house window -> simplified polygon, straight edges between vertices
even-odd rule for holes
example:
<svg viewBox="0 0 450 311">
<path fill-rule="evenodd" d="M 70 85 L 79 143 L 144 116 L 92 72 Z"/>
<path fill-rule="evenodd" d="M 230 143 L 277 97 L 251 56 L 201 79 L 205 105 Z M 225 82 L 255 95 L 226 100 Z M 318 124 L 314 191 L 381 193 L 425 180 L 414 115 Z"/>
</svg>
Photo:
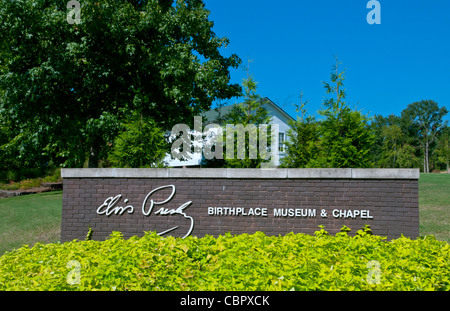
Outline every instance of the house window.
<svg viewBox="0 0 450 311">
<path fill-rule="evenodd" d="M 285 150 L 285 144 L 284 146 L 285 138 L 285 134 L 283 133 L 279 133 L 279 152 L 284 152 Z"/>
</svg>

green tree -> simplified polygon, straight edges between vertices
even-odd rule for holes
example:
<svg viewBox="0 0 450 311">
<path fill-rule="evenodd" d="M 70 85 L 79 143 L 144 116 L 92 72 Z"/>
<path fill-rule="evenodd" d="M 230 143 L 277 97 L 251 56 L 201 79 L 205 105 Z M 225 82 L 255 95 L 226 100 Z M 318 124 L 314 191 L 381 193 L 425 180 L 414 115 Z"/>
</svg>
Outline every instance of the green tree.
<svg viewBox="0 0 450 311">
<path fill-rule="evenodd" d="M 444 164 L 446 167 L 447 172 L 450 173 L 450 127 L 446 126 L 442 131 L 441 135 L 439 137 L 436 149 L 436 153 L 439 162 Z"/>
<path fill-rule="evenodd" d="M 303 102 L 303 93 L 300 96 L 300 105 L 295 105 L 296 109 L 296 112 L 300 114 L 295 121 L 290 119 L 289 124 L 290 128 L 287 132 L 286 149 L 286 156 L 281 159 L 281 167 L 300 168 L 308 167 L 313 160 L 316 159 L 320 151 L 319 144 L 320 139 L 319 132 L 319 124 L 314 117 L 307 114 L 306 106 L 308 102 Z"/>
<path fill-rule="evenodd" d="M 157 127 L 156 122 L 149 118 L 143 117 L 136 113 L 124 125 L 121 133 L 116 138 L 112 150 L 109 155 L 109 160 L 114 167 L 159 167 L 163 166 L 163 159 L 169 151 L 168 143 L 165 140 L 163 130 Z"/>
<path fill-rule="evenodd" d="M 241 90 L 239 85 L 230 83 L 230 68 L 237 68 L 241 60 L 234 54 L 228 57 L 221 56 L 221 49 L 229 43 L 228 38 L 220 38 L 212 31 L 213 23 L 209 18 L 209 12 L 201 0 L 151 0 L 145 1 L 87 0 L 81 1 L 81 23 L 72 25 L 67 22 L 67 1 L 27 0 L 18 1 L 0 0 L 0 89 L 5 91 L 0 109 L 2 114 L 7 114 L 19 126 L 18 133 L 34 133 L 38 146 L 57 162 L 63 163 L 67 166 L 83 166 L 88 155 L 91 168 L 97 166 L 103 151 L 107 150 L 109 130 L 101 127 L 91 130 L 102 116 L 113 115 L 122 120 L 134 111 L 151 118 L 162 128 L 169 129 L 176 123 L 185 123 L 200 112 L 209 109 L 213 101 L 238 96 Z"/>
<path fill-rule="evenodd" d="M 372 146 L 370 153 L 371 158 L 375 162 L 377 167 L 398 167 L 407 168 L 420 167 L 420 159 L 421 155 L 420 140 L 417 136 L 418 126 L 409 118 L 404 115 L 398 116 L 391 114 L 386 117 L 379 115 L 375 115 L 371 123 L 372 130 L 376 137 L 375 142 Z"/>
<path fill-rule="evenodd" d="M 400 127 L 396 125 L 392 125 L 388 126 L 383 126 L 381 133 L 381 137 L 383 137 L 383 148 L 382 146 L 383 156 L 381 160 L 382 167 L 390 167 L 394 168 L 397 167 L 398 154 L 399 150 L 399 146 L 401 146 L 401 139 L 403 134 Z"/>
<path fill-rule="evenodd" d="M 22 128 L 20 124 L 17 123 L 13 117 L 6 113 L 0 108 L 0 175 L 3 176 L 9 171 L 14 171 L 33 168 L 41 170 L 43 172 L 51 168 L 53 164 L 50 157 L 47 155 L 46 151 L 41 148 L 41 142 L 43 138 L 34 133 L 29 129 Z M 3 97 L 0 96 L 0 106 L 2 108 L 1 102 Z"/>
<path fill-rule="evenodd" d="M 374 163 L 370 159 L 369 153 L 374 142 L 375 138 L 369 123 L 370 119 L 359 111 L 351 109 L 345 101 L 346 95 L 343 83 L 345 79 L 345 71 L 339 71 L 339 63 L 337 60 L 331 72 L 331 83 L 323 82 L 327 94 L 334 95 L 323 102 L 324 108 L 318 113 L 325 118 L 320 122 L 321 148 L 321 154 L 312 164 L 317 167 L 331 167 L 335 168 L 348 167 L 373 167 Z"/>
<path fill-rule="evenodd" d="M 267 133 L 260 132 L 259 125 L 268 125 L 270 121 L 270 117 L 267 111 L 264 107 L 265 101 L 257 92 L 257 83 L 252 75 L 242 82 L 244 93 L 244 102 L 234 106 L 230 112 L 224 116 L 224 123 L 232 127 L 227 126 L 224 130 L 224 137 L 225 167 L 248 168 L 259 168 L 264 161 L 259 151 L 259 139 L 261 135 L 270 135 L 270 125 L 267 129 Z M 246 131 L 244 140 L 240 140 L 237 127 L 241 127 Z M 268 147 L 272 140 L 267 139 Z M 233 141 L 233 146 L 226 141 Z"/>
<path fill-rule="evenodd" d="M 383 140 L 382 153 L 382 157 L 379 163 L 381 167 L 388 167 L 395 168 L 399 167 L 404 168 L 410 168 L 415 167 L 419 165 L 419 161 L 415 154 L 415 149 L 410 145 L 404 141 L 404 133 L 399 126 L 394 124 L 395 125 L 387 125 L 383 127 L 381 134 Z"/>
<path fill-rule="evenodd" d="M 372 146 L 370 153 L 370 156 L 373 162 L 379 167 L 385 165 L 381 163 L 385 157 L 384 152 L 385 154 L 385 138 L 384 133 L 385 127 L 395 126 L 399 126 L 401 128 L 399 124 L 399 118 L 393 114 L 386 117 L 380 115 L 376 115 L 372 118 L 371 125 L 371 129 L 375 136 L 375 141 Z"/>
<path fill-rule="evenodd" d="M 416 156 L 416 148 L 406 143 L 405 143 L 401 145 L 400 145 L 397 152 L 397 157 L 396 162 L 398 167 L 403 168 L 415 168 L 420 167 L 420 158 Z"/>
<path fill-rule="evenodd" d="M 415 102 L 407 106 L 407 108 L 402 111 L 402 117 L 411 121 L 415 126 L 416 131 L 416 136 L 420 138 L 420 143 L 423 153 L 424 172 L 429 173 L 430 171 L 429 158 L 439 133 L 447 125 L 443 118 L 449 111 L 444 107 L 439 107 L 438 103 L 432 100 L 421 100 L 423 101 Z"/>
</svg>

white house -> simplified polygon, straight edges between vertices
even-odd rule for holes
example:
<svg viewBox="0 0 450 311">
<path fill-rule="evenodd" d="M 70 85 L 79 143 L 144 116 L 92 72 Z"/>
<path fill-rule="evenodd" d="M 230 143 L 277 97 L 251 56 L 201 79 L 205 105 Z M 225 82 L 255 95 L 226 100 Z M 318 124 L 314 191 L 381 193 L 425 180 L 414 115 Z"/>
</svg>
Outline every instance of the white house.
<svg viewBox="0 0 450 311">
<path fill-rule="evenodd" d="M 289 125 L 289 121 L 294 119 L 280 107 L 268 98 L 266 97 L 261 99 L 264 103 L 263 106 L 267 111 L 271 119 L 269 123 L 272 124 L 277 124 L 279 129 L 279 143 L 278 158 L 280 159 L 286 155 L 285 150 L 285 142 L 287 138 L 287 132 L 290 127 Z M 168 167 L 200 167 L 204 155 L 201 152 L 197 153 L 193 152 L 189 154 L 190 159 L 186 160 L 173 159 L 169 154 L 165 159 Z M 210 111 L 201 114 L 203 125 L 214 123 L 222 125 L 220 121 L 225 115 L 229 113 L 236 104 L 234 104 L 210 110 Z M 195 135 L 195 131 L 192 131 L 192 135 Z M 193 147 L 196 142 L 193 140 Z M 279 161 L 275 164 L 279 166 Z"/>
</svg>

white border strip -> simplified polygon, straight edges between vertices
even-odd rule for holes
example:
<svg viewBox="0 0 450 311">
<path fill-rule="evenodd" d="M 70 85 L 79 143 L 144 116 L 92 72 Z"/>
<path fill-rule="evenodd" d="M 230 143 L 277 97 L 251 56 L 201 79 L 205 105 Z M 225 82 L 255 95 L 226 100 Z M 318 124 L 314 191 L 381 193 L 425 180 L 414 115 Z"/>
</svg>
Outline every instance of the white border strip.
<svg viewBox="0 0 450 311">
<path fill-rule="evenodd" d="M 420 179 L 420 169 L 363 169 L 341 168 L 320 168 L 314 169 L 302 168 L 257 169 L 221 168 L 100 168 L 63 168 L 61 171 L 62 178 L 238 178 L 242 179 L 251 178 L 280 179 L 284 179 L 288 178 L 295 179 L 318 178 L 327 179 Z"/>
</svg>

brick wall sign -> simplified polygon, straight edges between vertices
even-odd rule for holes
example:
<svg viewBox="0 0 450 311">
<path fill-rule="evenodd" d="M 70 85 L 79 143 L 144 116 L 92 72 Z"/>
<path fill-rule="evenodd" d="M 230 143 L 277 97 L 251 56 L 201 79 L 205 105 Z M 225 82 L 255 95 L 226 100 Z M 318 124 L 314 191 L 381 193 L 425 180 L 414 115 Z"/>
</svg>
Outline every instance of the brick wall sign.
<svg viewBox="0 0 450 311">
<path fill-rule="evenodd" d="M 365 225 L 370 225 L 374 234 L 385 236 L 390 239 L 403 235 L 413 238 L 419 236 L 418 182 L 420 170 L 400 169 L 216 169 L 192 168 L 188 169 L 63 169 L 63 200 L 61 240 L 85 239 L 90 226 L 93 239 L 100 240 L 107 238 L 113 230 L 122 232 L 125 237 L 142 236 L 145 231 L 154 231 L 163 236 L 169 235 L 179 237 L 213 235 L 251 233 L 262 231 L 269 235 L 283 235 L 291 232 L 313 234 L 321 224 L 333 235 L 345 225 L 354 233 Z"/>
</svg>

